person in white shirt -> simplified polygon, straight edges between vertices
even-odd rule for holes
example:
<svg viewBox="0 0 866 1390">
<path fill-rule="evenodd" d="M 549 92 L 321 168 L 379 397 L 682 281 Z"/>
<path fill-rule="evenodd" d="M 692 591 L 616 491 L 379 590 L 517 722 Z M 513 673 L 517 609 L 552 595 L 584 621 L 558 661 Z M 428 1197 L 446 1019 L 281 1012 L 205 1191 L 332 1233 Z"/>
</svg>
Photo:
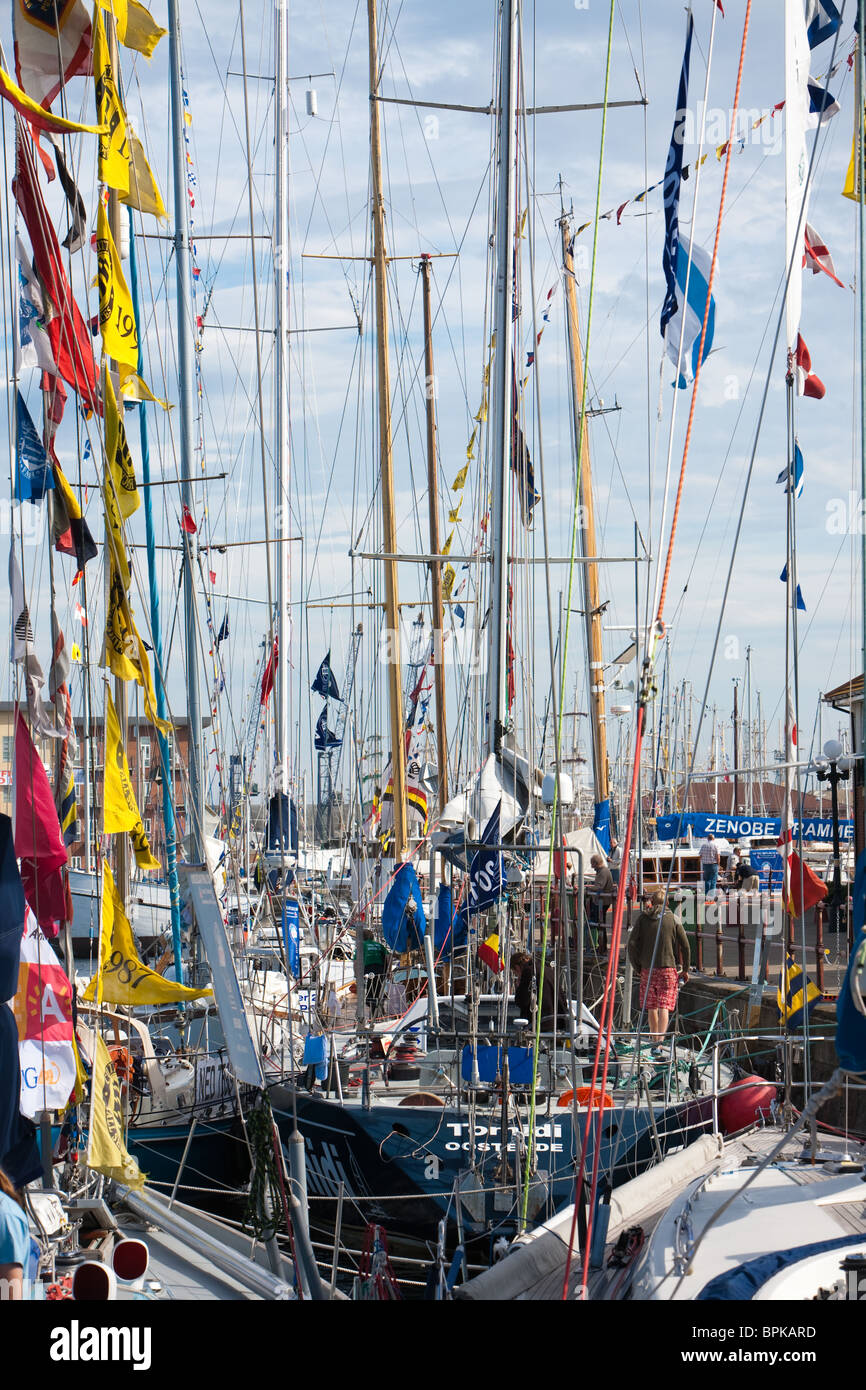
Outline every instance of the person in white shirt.
<svg viewBox="0 0 866 1390">
<path fill-rule="evenodd" d="M 720 859 L 719 851 L 712 833 L 709 833 L 700 850 L 700 856 L 705 895 L 708 897 L 715 896 L 716 892 Z"/>
</svg>

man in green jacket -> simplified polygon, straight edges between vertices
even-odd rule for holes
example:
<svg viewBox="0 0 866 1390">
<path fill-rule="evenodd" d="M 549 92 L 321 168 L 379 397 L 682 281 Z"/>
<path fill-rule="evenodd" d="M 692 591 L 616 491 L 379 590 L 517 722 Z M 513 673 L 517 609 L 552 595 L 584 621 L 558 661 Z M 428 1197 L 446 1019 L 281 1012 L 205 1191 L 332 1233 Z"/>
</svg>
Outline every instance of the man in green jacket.
<svg viewBox="0 0 866 1390">
<path fill-rule="evenodd" d="M 638 918 L 628 939 L 628 955 L 633 967 L 640 972 L 640 1004 L 647 1009 L 650 1034 L 658 1051 L 666 1033 L 671 1013 L 676 1008 L 678 984 L 686 985 L 689 977 L 690 949 L 688 938 L 681 924 L 665 906 L 665 893 L 658 889 L 648 899 L 645 909 Z"/>
</svg>

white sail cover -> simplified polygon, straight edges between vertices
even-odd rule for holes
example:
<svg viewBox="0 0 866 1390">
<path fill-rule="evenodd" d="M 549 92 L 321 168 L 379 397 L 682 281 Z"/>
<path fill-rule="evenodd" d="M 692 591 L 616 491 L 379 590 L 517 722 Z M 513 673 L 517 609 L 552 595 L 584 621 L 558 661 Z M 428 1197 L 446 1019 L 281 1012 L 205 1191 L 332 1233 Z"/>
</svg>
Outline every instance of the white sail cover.
<svg viewBox="0 0 866 1390">
<path fill-rule="evenodd" d="M 474 818 L 479 836 L 501 800 L 502 805 L 500 829 L 503 837 L 523 818 L 529 805 L 531 788 L 535 795 L 537 779 L 530 771 L 528 760 L 503 747 L 499 759 L 492 753 L 472 778 L 465 790 L 452 797 L 444 808 L 439 818 L 440 828 L 447 829 L 466 826 L 469 818 Z"/>
</svg>

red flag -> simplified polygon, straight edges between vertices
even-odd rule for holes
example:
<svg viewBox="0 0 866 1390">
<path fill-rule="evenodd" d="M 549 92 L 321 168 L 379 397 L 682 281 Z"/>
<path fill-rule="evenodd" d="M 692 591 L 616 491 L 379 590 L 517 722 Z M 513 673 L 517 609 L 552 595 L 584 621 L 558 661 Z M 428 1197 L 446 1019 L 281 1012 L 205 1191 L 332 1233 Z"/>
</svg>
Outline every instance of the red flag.
<svg viewBox="0 0 866 1390">
<path fill-rule="evenodd" d="M 44 294 L 51 303 L 46 305 L 46 330 L 59 373 L 79 394 L 84 404 L 92 410 L 99 410 L 96 394 L 96 370 L 91 343 L 86 324 L 74 300 L 64 269 L 57 237 L 46 208 L 38 183 L 30 138 L 20 120 L 16 120 L 17 140 L 16 175 L 12 183 L 13 192 L 27 227 L 33 251 L 33 263 L 41 280 Z M 49 307 L 55 311 L 49 317 Z"/>
<path fill-rule="evenodd" d="M 493 934 L 477 946 L 478 957 L 496 974 L 500 973 L 505 966 L 500 957 L 499 938 L 497 932 Z"/>
<path fill-rule="evenodd" d="M 181 524 L 182 530 L 188 534 L 197 534 L 197 527 L 188 507 L 184 504 Z"/>
<path fill-rule="evenodd" d="M 64 869 L 67 864 L 67 854 L 48 777 L 20 711 L 17 715 L 14 757 L 15 815 L 13 836 L 16 856 L 21 860 L 21 876 L 26 900 L 36 915 L 40 926 L 50 934 L 57 935 L 56 922 L 73 919 Z"/>
<path fill-rule="evenodd" d="M 830 252 L 823 240 L 815 230 L 807 223 L 805 229 L 805 249 L 803 261 L 803 266 L 812 270 L 813 274 L 824 272 L 838 285 L 844 288 L 843 282 L 837 277 Z"/>
<path fill-rule="evenodd" d="M 279 659 L 278 650 L 278 640 L 275 636 L 272 653 L 269 658 L 263 675 L 261 691 L 260 705 L 265 706 L 273 689 L 275 672 L 277 668 Z"/>
<path fill-rule="evenodd" d="M 802 336 L 798 334 L 795 358 L 797 389 L 798 394 L 822 400 L 827 390 L 823 383 L 811 370 L 811 357 Z"/>
<path fill-rule="evenodd" d="M 790 853 L 790 884 L 794 915 L 800 916 L 823 900 L 827 892 L 827 885 L 821 881 L 812 869 L 801 861 L 797 853 L 792 849 Z M 802 902 L 801 899 L 801 871 L 802 873 Z"/>
</svg>

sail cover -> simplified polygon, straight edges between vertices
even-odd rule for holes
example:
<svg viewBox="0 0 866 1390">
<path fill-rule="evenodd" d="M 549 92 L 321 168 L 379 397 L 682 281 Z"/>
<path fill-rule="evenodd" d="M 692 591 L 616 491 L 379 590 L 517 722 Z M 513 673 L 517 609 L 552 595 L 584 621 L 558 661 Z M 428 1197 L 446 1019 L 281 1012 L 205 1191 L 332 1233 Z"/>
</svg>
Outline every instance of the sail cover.
<svg viewBox="0 0 866 1390">
<path fill-rule="evenodd" d="M 464 791 L 451 798 L 440 815 L 439 823 L 442 828 L 466 825 L 471 816 L 479 828 L 487 824 L 501 801 L 500 833 L 503 837 L 523 819 L 529 806 L 531 792 L 537 779 L 530 771 L 528 760 L 503 747 L 499 757 L 491 753 Z"/>
</svg>

